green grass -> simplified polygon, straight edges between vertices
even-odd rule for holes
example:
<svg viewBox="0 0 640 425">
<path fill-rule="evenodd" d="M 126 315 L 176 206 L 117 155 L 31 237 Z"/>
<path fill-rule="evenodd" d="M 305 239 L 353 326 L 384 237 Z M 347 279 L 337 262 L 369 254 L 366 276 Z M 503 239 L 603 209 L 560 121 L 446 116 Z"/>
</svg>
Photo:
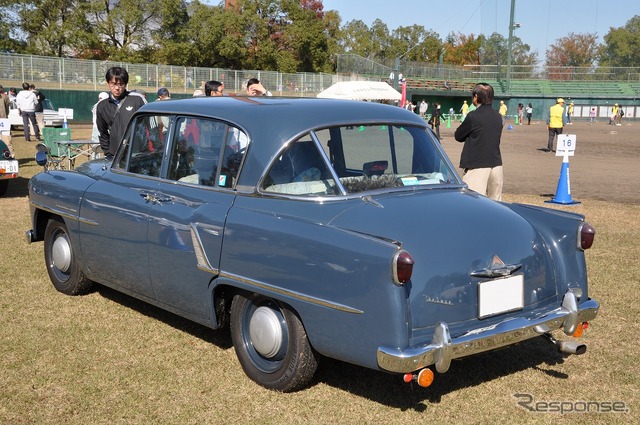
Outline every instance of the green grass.
<svg viewBox="0 0 640 425">
<path fill-rule="evenodd" d="M 587 252 L 591 295 L 603 305 L 599 315 L 583 337 L 589 348 L 584 356 L 563 357 L 541 337 L 510 348 L 454 362 L 449 372 L 437 376 L 432 388 L 424 389 L 401 382 L 402 378 L 323 358 L 312 386 L 300 392 L 285 395 L 263 389 L 245 377 L 227 335 L 218 333 L 103 287 L 84 297 L 69 297 L 56 292 L 49 280 L 44 266 L 42 243 L 27 245 L 22 234 L 30 227 L 26 187 L 27 178 L 40 170 L 32 159 L 33 147 L 16 137 L 14 141 L 21 161 L 21 180 L 12 185 L 6 197 L 0 199 L 3 223 L 0 296 L 0 424 L 212 424 L 245 423 L 277 424 L 288 423 L 470 423 L 637 423 L 640 375 L 635 321 L 640 317 L 638 292 L 640 255 L 637 242 L 640 238 L 640 206 L 587 200 L 570 209 L 583 214 L 597 228 L 596 245 Z M 538 401 L 622 401 L 631 409 L 629 413 L 548 414 L 528 412 L 516 403 L 515 393 L 529 393 Z M 505 195 L 506 200 L 540 205 L 540 196 Z"/>
</svg>

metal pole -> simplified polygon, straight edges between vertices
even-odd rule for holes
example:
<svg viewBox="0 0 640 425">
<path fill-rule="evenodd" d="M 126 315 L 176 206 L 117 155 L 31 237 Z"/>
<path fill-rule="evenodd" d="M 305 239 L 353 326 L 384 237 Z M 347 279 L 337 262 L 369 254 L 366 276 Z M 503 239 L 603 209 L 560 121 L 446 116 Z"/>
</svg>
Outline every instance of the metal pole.
<svg viewBox="0 0 640 425">
<path fill-rule="evenodd" d="M 394 73 L 393 86 L 395 90 L 398 90 L 399 72 L 400 57 L 396 57 L 395 60 L 394 69 Z"/>
<path fill-rule="evenodd" d="M 511 73 L 512 51 L 514 23 L 515 0 L 511 0 L 510 20 L 509 25 L 508 48 L 507 62 L 506 79 L 506 87 L 507 93 L 510 93 Z"/>
</svg>

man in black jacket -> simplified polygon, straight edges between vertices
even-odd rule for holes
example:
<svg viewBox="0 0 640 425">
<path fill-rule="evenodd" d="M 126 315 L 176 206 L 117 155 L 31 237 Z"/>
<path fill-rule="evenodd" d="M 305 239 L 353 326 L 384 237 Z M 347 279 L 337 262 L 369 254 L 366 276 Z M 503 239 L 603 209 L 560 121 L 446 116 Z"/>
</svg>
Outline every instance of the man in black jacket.
<svg viewBox="0 0 640 425">
<path fill-rule="evenodd" d="M 112 158 L 116 151 L 123 137 L 129 121 L 133 114 L 143 105 L 147 103 L 146 100 L 142 94 L 128 91 L 126 87 L 129 79 L 128 73 L 124 68 L 118 67 L 112 67 L 106 72 L 105 79 L 109 87 L 110 91 L 109 97 L 101 101 L 97 104 L 96 115 L 96 125 L 99 132 L 99 141 L 106 158 Z"/>
<path fill-rule="evenodd" d="M 501 200 L 502 195 L 503 177 L 502 162 L 500 148 L 501 133 L 503 128 L 501 115 L 492 108 L 494 93 L 492 86 L 486 83 L 478 83 L 472 92 L 473 100 L 476 110 L 468 114 L 466 118 L 456 130 L 454 136 L 457 141 L 465 143 L 461 154 L 460 167 L 464 169 L 463 181 L 473 190 L 494 200 Z"/>
</svg>

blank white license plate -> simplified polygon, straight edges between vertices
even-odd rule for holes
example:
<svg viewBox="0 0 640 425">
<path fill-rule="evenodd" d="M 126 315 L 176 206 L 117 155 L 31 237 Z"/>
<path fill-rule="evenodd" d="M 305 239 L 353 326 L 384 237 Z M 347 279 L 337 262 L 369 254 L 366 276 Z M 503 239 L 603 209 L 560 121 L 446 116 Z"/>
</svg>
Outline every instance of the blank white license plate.
<svg viewBox="0 0 640 425">
<path fill-rule="evenodd" d="M 18 161 L 16 160 L 7 161 L 9 160 L 2 160 L 4 161 L 0 161 L 0 173 L 4 174 L 17 173 L 18 173 L 19 169 Z"/>
<path fill-rule="evenodd" d="M 522 309 L 524 305 L 523 286 L 523 275 L 520 274 L 504 278 L 481 282 L 478 287 L 478 304 L 479 308 L 478 317 L 483 318 L 498 314 Z"/>
</svg>

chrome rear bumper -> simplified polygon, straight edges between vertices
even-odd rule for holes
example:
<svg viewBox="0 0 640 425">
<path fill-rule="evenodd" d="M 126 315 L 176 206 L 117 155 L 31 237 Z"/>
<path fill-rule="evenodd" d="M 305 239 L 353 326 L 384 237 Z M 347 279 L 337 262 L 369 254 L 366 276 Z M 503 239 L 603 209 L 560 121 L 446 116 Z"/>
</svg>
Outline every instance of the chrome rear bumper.
<svg viewBox="0 0 640 425">
<path fill-rule="evenodd" d="M 386 347 L 379 347 L 377 353 L 377 360 L 380 368 L 387 371 L 401 373 L 408 373 L 435 364 L 436 371 L 443 373 L 448 370 L 452 359 L 460 358 L 514 344 L 543 334 L 553 330 L 562 328 L 566 334 L 572 335 L 580 323 L 594 319 L 598 315 L 599 303 L 594 300 L 589 299 L 578 306 L 578 299 L 575 293 L 570 290 L 564 296 L 562 306 L 542 316 L 530 318 L 510 318 L 489 327 L 473 330 L 455 338 L 451 338 L 447 324 L 442 322 L 437 324 L 431 343 L 405 349 Z"/>
</svg>

